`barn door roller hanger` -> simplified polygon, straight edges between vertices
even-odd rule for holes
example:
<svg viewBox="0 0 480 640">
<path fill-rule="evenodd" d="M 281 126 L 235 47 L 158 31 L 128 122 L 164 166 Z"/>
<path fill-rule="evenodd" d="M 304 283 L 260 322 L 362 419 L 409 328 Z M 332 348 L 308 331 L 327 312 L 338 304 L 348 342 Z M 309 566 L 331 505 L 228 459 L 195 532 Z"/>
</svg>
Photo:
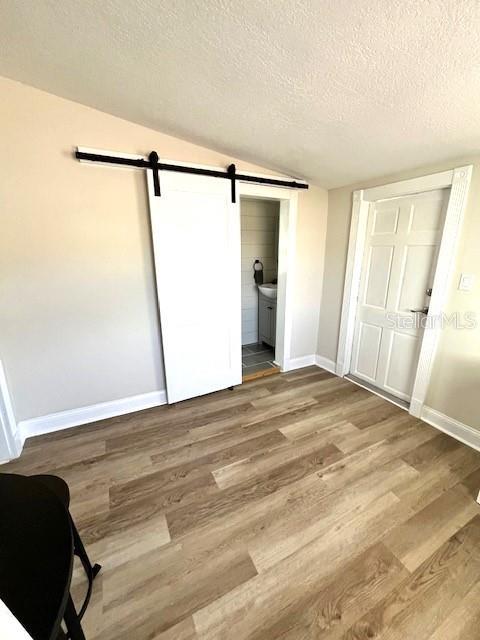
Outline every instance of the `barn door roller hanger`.
<svg viewBox="0 0 480 640">
<path fill-rule="evenodd" d="M 159 171 L 169 171 L 207 176 L 231 180 L 231 194 L 232 202 L 236 203 L 236 181 L 248 182 L 295 189 L 308 189 L 307 183 L 245 174 L 240 174 L 236 172 L 235 164 L 230 164 L 226 171 L 191 166 L 187 166 L 160 162 L 157 152 L 153 151 L 149 154 L 148 159 L 116 156 L 84 151 L 77 149 L 74 156 L 79 160 L 139 168 L 152 171 L 155 196 L 161 197 L 160 178 Z"/>
</svg>

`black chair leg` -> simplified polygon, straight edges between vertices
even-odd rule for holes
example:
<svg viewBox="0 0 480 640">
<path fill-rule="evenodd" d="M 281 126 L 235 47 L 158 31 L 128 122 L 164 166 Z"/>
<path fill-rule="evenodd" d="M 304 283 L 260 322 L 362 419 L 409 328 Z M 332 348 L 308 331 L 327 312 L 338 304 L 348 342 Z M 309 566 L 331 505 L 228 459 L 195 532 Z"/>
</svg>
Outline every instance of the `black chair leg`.
<svg viewBox="0 0 480 640">
<path fill-rule="evenodd" d="M 71 519 L 71 523 L 74 545 L 74 552 L 79 558 L 84 568 L 88 581 L 88 590 L 83 604 L 78 615 L 79 620 L 81 620 L 86 610 L 89 603 L 93 586 L 93 582 L 96 576 L 99 572 L 102 566 L 96 563 L 93 567 L 72 518 Z"/>
<path fill-rule="evenodd" d="M 101 568 L 101 565 L 98 564 L 92 565 L 79 534 L 73 521 L 71 518 L 71 523 L 73 535 L 74 543 L 74 550 L 75 554 L 79 557 L 82 563 L 87 574 L 92 574 L 92 579 L 97 575 Z"/>
<path fill-rule="evenodd" d="M 76 612 L 73 601 L 70 594 L 69 594 L 67 603 L 64 615 L 64 619 L 67 629 L 67 633 L 70 640 L 86 640 L 81 626 L 79 617 Z"/>
</svg>

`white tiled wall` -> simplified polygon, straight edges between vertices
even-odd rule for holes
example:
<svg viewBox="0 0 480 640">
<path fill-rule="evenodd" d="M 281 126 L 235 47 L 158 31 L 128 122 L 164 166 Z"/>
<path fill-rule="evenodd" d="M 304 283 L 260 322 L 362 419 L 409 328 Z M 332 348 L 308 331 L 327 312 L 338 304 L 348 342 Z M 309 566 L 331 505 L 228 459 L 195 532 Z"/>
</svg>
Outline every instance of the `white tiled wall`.
<svg viewBox="0 0 480 640">
<path fill-rule="evenodd" d="M 279 213 L 279 203 L 272 201 L 241 198 L 241 226 L 242 286 L 242 344 L 250 344 L 258 341 L 258 291 L 253 278 L 253 266 L 255 259 L 259 259 L 264 265 L 264 283 L 270 282 L 277 277 Z"/>
</svg>

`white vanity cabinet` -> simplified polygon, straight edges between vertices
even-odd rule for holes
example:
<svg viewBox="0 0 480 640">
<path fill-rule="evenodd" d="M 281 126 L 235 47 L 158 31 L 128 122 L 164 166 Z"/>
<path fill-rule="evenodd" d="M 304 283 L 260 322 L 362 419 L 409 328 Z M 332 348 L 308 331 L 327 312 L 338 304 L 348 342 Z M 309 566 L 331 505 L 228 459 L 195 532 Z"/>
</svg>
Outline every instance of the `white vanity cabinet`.
<svg viewBox="0 0 480 640">
<path fill-rule="evenodd" d="M 265 296 L 259 291 L 259 305 L 258 314 L 259 336 L 259 342 L 263 342 L 275 348 L 276 324 L 276 306 L 277 302 L 276 299 L 269 298 Z"/>
</svg>

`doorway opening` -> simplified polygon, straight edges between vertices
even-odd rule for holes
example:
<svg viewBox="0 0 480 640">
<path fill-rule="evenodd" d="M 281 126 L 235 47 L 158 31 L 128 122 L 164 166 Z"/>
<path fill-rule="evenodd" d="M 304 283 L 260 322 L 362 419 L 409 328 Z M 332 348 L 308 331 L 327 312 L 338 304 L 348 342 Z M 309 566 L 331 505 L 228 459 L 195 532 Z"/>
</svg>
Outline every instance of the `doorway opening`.
<svg viewBox="0 0 480 640">
<path fill-rule="evenodd" d="M 242 327 L 242 380 L 246 381 L 278 373 L 280 369 L 275 358 L 277 314 L 278 256 L 280 218 L 280 200 L 256 198 L 245 196 L 240 198 L 241 243 L 241 287 Z"/>
<path fill-rule="evenodd" d="M 471 165 L 435 174 L 353 192 L 352 216 L 336 368 L 337 375 L 344 376 L 408 410 L 412 416 L 421 417 L 429 409 L 424 406 L 433 366 L 433 361 L 441 330 L 441 320 L 447 298 L 448 288 L 453 276 L 460 228 L 466 204 L 472 172 Z"/>
</svg>

